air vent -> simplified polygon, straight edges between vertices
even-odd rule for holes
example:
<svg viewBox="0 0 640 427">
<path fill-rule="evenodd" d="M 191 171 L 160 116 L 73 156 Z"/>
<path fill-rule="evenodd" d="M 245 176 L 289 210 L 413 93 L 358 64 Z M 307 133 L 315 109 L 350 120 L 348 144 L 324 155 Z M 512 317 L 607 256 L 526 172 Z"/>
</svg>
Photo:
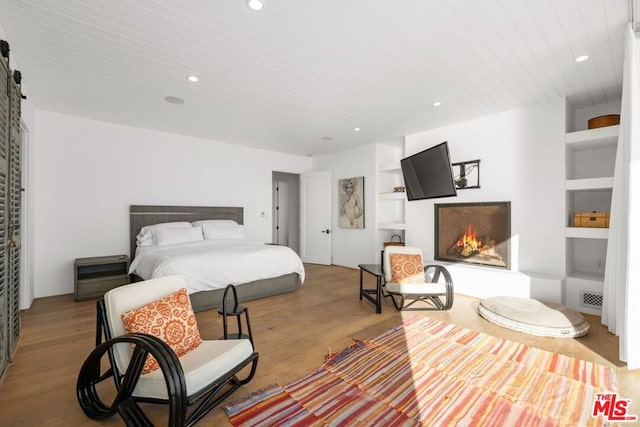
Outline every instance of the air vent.
<svg viewBox="0 0 640 427">
<path fill-rule="evenodd" d="M 601 293 L 595 293 L 595 292 L 580 290 L 580 304 L 581 306 L 595 309 L 600 310 L 603 304 L 603 297 Z"/>
</svg>

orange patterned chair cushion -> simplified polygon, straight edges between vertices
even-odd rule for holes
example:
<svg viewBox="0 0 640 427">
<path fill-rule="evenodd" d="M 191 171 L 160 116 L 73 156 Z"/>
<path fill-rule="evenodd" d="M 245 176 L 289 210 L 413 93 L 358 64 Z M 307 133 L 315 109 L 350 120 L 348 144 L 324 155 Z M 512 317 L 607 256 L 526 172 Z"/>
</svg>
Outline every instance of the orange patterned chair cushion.
<svg viewBox="0 0 640 427">
<path fill-rule="evenodd" d="M 403 284 L 408 283 L 424 283 L 425 281 L 424 268 L 422 264 L 422 257 L 418 254 L 405 254 L 396 253 L 390 254 L 391 278 L 391 282 Z"/>
<path fill-rule="evenodd" d="M 199 346 L 202 342 L 195 317 L 186 288 L 182 288 L 174 293 L 168 295 L 146 305 L 122 314 L 122 320 L 127 333 L 144 333 L 156 336 L 166 342 L 174 351 L 180 357 Z M 146 359 L 142 374 L 146 374 L 159 368 L 159 364 L 153 356 L 149 355 Z"/>
</svg>

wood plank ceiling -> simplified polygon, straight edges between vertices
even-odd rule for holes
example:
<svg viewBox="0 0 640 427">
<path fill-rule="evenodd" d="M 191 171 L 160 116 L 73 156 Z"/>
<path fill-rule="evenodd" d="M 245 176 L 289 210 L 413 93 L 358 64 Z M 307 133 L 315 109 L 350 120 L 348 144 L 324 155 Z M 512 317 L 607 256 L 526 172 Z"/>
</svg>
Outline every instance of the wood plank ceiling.
<svg viewBox="0 0 640 427">
<path fill-rule="evenodd" d="M 266 0 L 262 12 L 252 12 L 242 0 L 0 0 L 0 26 L 11 44 L 17 65 L 22 69 L 28 94 L 40 109 L 226 142 L 303 155 L 324 153 L 383 140 L 566 96 L 577 106 L 582 107 L 620 99 L 624 32 L 630 16 L 629 0 L 404 0 L 398 3 L 387 0 Z M 181 97 L 185 103 L 179 106 L 164 101 L 165 96 Z M 586 54 L 590 59 L 576 64 L 575 57 Z M 190 74 L 200 77 L 196 84 L 186 80 Z"/>
</svg>

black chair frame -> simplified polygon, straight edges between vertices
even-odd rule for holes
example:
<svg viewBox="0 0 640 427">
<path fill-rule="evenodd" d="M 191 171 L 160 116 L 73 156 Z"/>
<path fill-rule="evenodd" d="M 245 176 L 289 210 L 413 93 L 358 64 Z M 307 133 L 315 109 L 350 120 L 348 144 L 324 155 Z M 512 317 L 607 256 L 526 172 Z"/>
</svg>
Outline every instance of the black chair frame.
<svg viewBox="0 0 640 427">
<path fill-rule="evenodd" d="M 239 300 L 235 286 L 229 284 L 225 289 L 222 300 L 222 306 L 217 312 L 222 316 L 223 322 L 223 335 L 222 339 L 249 339 L 253 346 L 253 339 L 248 310 L 247 308 L 239 304 Z M 236 322 L 237 332 L 231 333 L 229 332 L 228 317 L 236 317 Z M 246 335 L 243 331 L 243 325 L 242 316 L 244 315 L 247 331 Z M 229 295 L 229 291 L 231 291 L 231 295 Z"/>
<path fill-rule="evenodd" d="M 97 303 L 96 347 L 87 358 L 81 367 L 76 387 L 77 399 L 83 411 L 89 418 L 97 420 L 110 417 L 117 412 L 128 426 L 150 426 L 154 425 L 138 405 L 139 402 L 169 405 L 169 420 L 167 425 L 173 427 L 192 426 L 241 386 L 251 381 L 256 371 L 259 353 L 254 352 L 221 377 L 216 379 L 197 393 L 187 396 L 183 369 L 175 352 L 162 340 L 152 335 L 135 333 L 112 337 L 108 325 L 104 302 L 101 298 Z M 148 354 L 152 355 L 158 362 L 166 383 L 168 399 L 161 399 L 133 396 L 133 392 L 141 375 L 144 364 Z M 128 343 L 134 347 L 130 363 L 123 374 L 117 367 L 114 352 L 114 346 L 120 343 Z M 113 377 L 117 393 L 111 405 L 104 404 L 95 386 Z M 110 367 L 101 375 L 101 359 L 107 353 Z M 247 376 L 241 380 L 236 374 L 251 363 L 251 369 Z M 187 414 L 188 408 L 196 404 L 191 413 Z"/>
</svg>

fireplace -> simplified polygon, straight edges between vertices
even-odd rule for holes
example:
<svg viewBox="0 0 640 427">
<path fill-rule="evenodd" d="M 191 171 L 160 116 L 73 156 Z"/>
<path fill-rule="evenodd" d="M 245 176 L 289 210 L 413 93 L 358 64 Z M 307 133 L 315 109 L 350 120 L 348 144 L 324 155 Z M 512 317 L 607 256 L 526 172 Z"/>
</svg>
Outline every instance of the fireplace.
<svg viewBox="0 0 640 427">
<path fill-rule="evenodd" d="M 434 217 L 435 239 L 434 258 L 441 261 L 460 262 L 509 269 L 510 265 L 510 202 L 484 202 L 475 203 L 435 204 L 435 213 Z"/>
</svg>

